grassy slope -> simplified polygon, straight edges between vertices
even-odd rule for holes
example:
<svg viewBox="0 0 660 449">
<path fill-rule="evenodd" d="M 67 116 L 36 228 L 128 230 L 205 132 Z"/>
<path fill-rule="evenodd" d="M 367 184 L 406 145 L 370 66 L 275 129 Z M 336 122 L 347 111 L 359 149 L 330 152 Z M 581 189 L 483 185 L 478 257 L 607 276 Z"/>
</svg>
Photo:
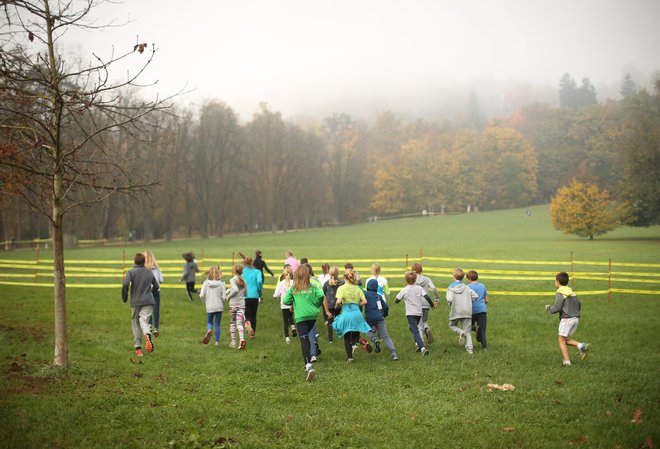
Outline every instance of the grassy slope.
<svg viewBox="0 0 660 449">
<path fill-rule="evenodd" d="M 200 304 L 189 305 L 179 290 L 164 291 L 161 330 L 156 352 L 139 365 L 131 364 L 129 309 L 119 301 L 118 291 L 73 289 L 68 293 L 71 367 L 58 373 L 47 367 L 52 355 L 52 310 L 50 292 L 42 288 L 3 287 L 0 312 L 0 368 L 3 377 L 0 398 L 0 447 L 215 447 L 226 446 L 249 447 L 406 447 L 564 447 L 573 442 L 588 447 L 639 447 L 647 438 L 660 441 L 658 370 L 660 358 L 656 343 L 660 333 L 658 297 L 617 296 L 609 305 L 602 297 L 584 301 L 585 313 L 577 334 L 595 343 L 589 358 L 571 369 L 560 369 L 555 320 L 541 310 L 547 298 L 528 297 L 494 298 L 489 308 L 489 352 L 467 356 L 446 328 L 447 306 L 433 312 L 430 321 L 438 337 L 427 359 L 414 353 L 401 306 L 393 306 L 388 325 L 402 360 L 395 365 L 386 354 L 358 354 L 354 365 L 345 365 L 342 343 L 323 344 L 318 383 L 303 383 L 299 344 L 283 344 L 278 304 L 267 299 L 259 310 L 259 334 L 244 353 L 228 350 L 228 317 L 223 317 L 223 348 L 199 345 L 204 329 L 204 311 Z M 622 229 L 591 242 L 564 236 L 548 228 L 547 208 L 534 208 L 532 217 L 524 217 L 522 210 L 405 220 L 274 235 L 268 234 L 203 241 L 177 242 L 152 245 L 159 258 L 177 258 L 184 249 L 204 250 L 207 257 L 226 257 L 234 250 L 262 249 L 273 266 L 279 265 L 279 254 L 288 248 L 313 260 L 324 258 L 400 257 L 406 253 L 436 256 L 566 260 L 571 250 L 580 259 L 660 262 L 659 229 Z M 116 259 L 121 248 L 69 250 L 67 257 Z M 515 392 L 487 392 L 486 383 L 514 383 Z M 630 423 L 637 406 L 644 412 L 640 423 Z M 535 290 L 552 289 L 550 282 L 530 285 Z M 438 285 L 446 285 L 447 279 L 436 279 Z M 128 247 L 129 254 L 143 247 Z"/>
</svg>

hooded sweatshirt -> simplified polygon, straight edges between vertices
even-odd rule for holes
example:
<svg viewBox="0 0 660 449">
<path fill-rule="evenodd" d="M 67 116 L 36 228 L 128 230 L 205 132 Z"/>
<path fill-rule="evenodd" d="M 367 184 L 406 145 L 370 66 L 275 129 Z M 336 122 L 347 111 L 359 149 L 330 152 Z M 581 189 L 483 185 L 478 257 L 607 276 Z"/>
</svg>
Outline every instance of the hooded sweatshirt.
<svg viewBox="0 0 660 449">
<path fill-rule="evenodd" d="M 383 321 L 388 314 L 388 306 L 381 296 L 378 292 L 379 286 L 377 279 L 373 278 L 367 282 L 367 291 L 365 292 L 365 296 L 367 303 L 365 306 L 365 320 L 369 323 Z"/>
<path fill-rule="evenodd" d="M 293 287 L 288 290 L 281 302 L 286 305 L 293 305 L 295 313 L 295 319 L 296 323 L 311 320 L 316 320 L 319 313 L 319 309 L 322 305 L 324 296 L 322 291 L 312 284 L 309 287 L 298 292 L 297 293 Z"/>
<path fill-rule="evenodd" d="M 549 313 L 556 313 L 560 312 L 560 319 L 565 318 L 579 318 L 580 316 L 581 304 L 576 295 L 569 286 L 562 286 L 557 289 L 555 304 L 551 306 L 548 310 Z"/>
<path fill-rule="evenodd" d="M 135 266 L 127 272 L 122 284 L 122 299 L 125 303 L 128 299 L 128 293 L 130 287 L 131 307 L 137 307 L 149 305 L 155 305 L 155 301 L 153 295 L 153 291 L 156 291 L 160 288 L 158 282 L 150 270 L 142 266 Z"/>
<path fill-rule="evenodd" d="M 448 286 L 446 297 L 448 303 L 451 307 L 449 317 L 450 321 L 458 319 L 468 318 L 472 318 L 472 302 L 478 297 L 477 293 L 470 289 L 467 285 L 460 281 L 456 281 Z"/>
<path fill-rule="evenodd" d="M 214 280 L 206 279 L 203 284 L 200 293 L 200 297 L 205 304 L 207 313 L 222 312 L 226 298 L 226 288 L 224 282 L 220 280 Z"/>
</svg>

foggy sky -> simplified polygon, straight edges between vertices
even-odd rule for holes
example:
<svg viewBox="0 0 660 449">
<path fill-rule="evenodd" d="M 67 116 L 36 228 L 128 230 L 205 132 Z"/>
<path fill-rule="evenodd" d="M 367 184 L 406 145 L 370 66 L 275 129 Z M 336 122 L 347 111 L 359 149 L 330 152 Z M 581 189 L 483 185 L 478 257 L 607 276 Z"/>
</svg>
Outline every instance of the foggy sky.
<svg viewBox="0 0 660 449">
<path fill-rule="evenodd" d="M 624 73 L 629 70 L 639 82 L 649 82 L 653 71 L 660 68 L 660 1 L 656 0 L 333 0 L 189 0 L 129 0 L 121 5 L 107 5 L 96 10 L 97 24 L 113 20 L 130 24 L 98 33 L 76 32 L 65 35 L 66 51 L 86 59 L 93 52 L 107 56 L 115 45 L 116 49 L 132 48 L 136 41 L 155 43 L 159 49 L 154 63 L 142 81 L 159 81 L 157 91 L 161 95 L 172 94 L 186 85 L 194 91 L 175 101 L 179 104 L 200 103 L 209 99 L 223 100 L 247 121 L 263 100 L 287 117 L 308 116 L 321 118 L 335 111 L 363 115 L 389 110 L 404 114 L 433 116 L 460 111 L 472 89 L 477 93 L 486 111 L 500 112 L 526 96 L 546 102 L 557 102 L 556 90 L 560 76 L 567 71 L 578 81 L 588 76 L 597 88 L 599 101 L 616 96 Z M 123 67 L 114 76 L 122 76 L 127 68 Z"/>
</svg>

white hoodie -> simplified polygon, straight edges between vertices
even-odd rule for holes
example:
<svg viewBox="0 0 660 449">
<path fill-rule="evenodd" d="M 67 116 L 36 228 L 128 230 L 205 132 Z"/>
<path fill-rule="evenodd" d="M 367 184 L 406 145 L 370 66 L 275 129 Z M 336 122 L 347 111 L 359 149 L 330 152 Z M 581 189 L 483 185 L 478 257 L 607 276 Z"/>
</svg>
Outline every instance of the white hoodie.
<svg viewBox="0 0 660 449">
<path fill-rule="evenodd" d="M 472 317 L 472 302 L 478 298 L 478 294 L 471 289 L 465 284 L 459 281 L 457 281 L 449 285 L 446 295 L 447 302 L 451 306 L 449 318 L 450 322 L 452 320 Z"/>
<path fill-rule="evenodd" d="M 205 304 L 207 313 L 222 312 L 226 298 L 226 288 L 224 282 L 220 280 L 210 280 L 208 279 L 204 281 L 200 294 L 200 297 Z"/>
</svg>

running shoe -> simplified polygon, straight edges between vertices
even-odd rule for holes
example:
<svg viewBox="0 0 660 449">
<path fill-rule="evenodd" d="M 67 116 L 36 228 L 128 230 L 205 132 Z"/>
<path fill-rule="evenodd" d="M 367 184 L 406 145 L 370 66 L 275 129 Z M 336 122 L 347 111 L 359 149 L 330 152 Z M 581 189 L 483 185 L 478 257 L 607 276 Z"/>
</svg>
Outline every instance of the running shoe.
<svg viewBox="0 0 660 449">
<path fill-rule="evenodd" d="M 153 352 L 154 348 L 154 347 L 151 336 L 150 334 L 145 334 L 146 348 L 147 352 L 149 353 Z"/>
<path fill-rule="evenodd" d="M 202 343 L 206 345 L 207 344 L 209 343 L 212 333 L 212 331 L 210 330 L 208 330 L 202 341 Z"/>
</svg>

